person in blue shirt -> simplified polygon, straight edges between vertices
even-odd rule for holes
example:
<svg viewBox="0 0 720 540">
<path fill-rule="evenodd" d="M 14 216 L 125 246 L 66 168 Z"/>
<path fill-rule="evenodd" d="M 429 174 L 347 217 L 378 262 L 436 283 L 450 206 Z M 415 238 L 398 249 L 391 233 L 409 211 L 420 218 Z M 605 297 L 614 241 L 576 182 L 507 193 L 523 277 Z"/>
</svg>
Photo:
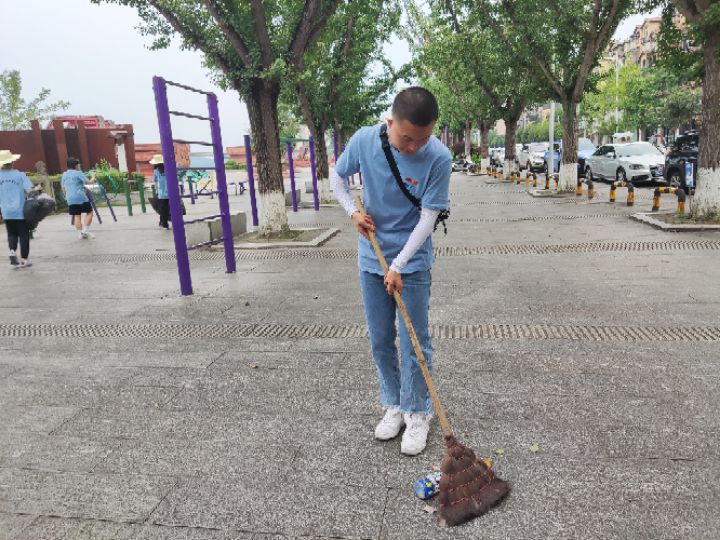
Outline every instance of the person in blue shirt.
<svg viewBox="0 0 720 540">
<path fill-rule="evenodd" d="M 156 189 L 156 198 L 158 210 L 160 217 L 159 225 L 165 229 L 169 229 L 169 223 L 170 213 L 168 196 L 167 181 L 164 171 L 164 164 L 162 154 L 155 154 L 149 162 L 153 167 L 153 179 Z"/>
<path fill-rule="evenodd" d="M 77 158 L 71 157 L 67 161 L 67 169 L 63 174 L 61 178 L 61 184 L 68 206 L 70 215 L 73 216 L 73 223 L 80 239 L 94 238 L 94 235 L 89 231 L 93 218 L 93 211 L 92 206 L 85 191 L 85 184 L 93 182 L 87 178 L 81 169 L 80 161 Z"/>
<path fill-rule="evenodd" d="M 18 269 L 30 268 L 32 265 L 28 260 L 30 249 L 30 230 L 24 218 L 24 206 L 26 198 L 26 192 L 35 188 L 25 173 L 12 169 L 12 163 L 18 160 L 21 156 L 8 150 L 0 150 L 0 208 L 7 231 L 10 263 Z M 18 242 L 20 246 L 20 261 L 17 255 Z"/>
<path fill-rule="evenodd" d="M 431 267 L 434 261 L 431 235 L 440 212 L 449 208 L 449 182 L 452 165 L 451 152 L 432 134 L 440 111 L 432 93 L 422 87 L 412 87 L 402 91 L 395 97 L 387 127 L 379 125 L 361 128 L 351 138 L 337 164 L 331 180 L 335 196 L 351 218 L 359 234 L 359 277 L 372 353 L 379 378 L 381 404 L 387 411 L 375 430 L 375 437 L 380 440 L 393 439 L 405 425 L 400 451 L 407 455 L 416 455 L 423 451 L 426 445 L 432 411 L 430 397 L 407 330 L 401 317 L 399 326 L 402 363 L 398 361 L 396 346 L 396 307 L 393 297 L 395 291 L 401 293 L 413 323 L 429 368 L 431 368 L 432 350 L 428 320 L 431 283 Z M 381 141 L 382 129 L 386 130 L 391 149 L 405 187 L 420 203 L 421 209 L 416 208 L 399 187 L 384 153 Z M 350 195 L 348 177 L 361 172 L 363 180 L 363 204 L 368 215 L 363 218 Z M 386 260 L 393 262 L 385 276 L 369 240 L 368 231 L 374 231 Z"/>
</svg>

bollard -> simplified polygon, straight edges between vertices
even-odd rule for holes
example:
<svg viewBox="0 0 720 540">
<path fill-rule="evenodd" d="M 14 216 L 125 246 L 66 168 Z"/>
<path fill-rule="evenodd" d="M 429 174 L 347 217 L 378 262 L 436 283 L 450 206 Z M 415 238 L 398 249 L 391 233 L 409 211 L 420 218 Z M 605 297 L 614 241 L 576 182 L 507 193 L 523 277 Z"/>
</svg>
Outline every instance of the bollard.
<svg viewBox="0 0 720 540">
<path fill-rule="evenodd" d="M 537 179 L 537 174 L 533 172 L 532 174 L 533 180 L 533 187 L 536 188 L 537 188 L 538 184 Z"/>
<path fill-rule="evenodd" d="M 545 190 L 549 190 L 550 188 L 550 178 L 548 173 L 546 173 L 545 176 Z"/>
<path fill-rule="evenodd" d="M 634 185 L 629 182 L 614 182 L 611 184 L 609 202 L 613 204 L 616 200 L 616 189 L 619 187 L 627 187 L 628 191 L 627 206 L 634 206 Z"/>
<path fill-rule="evenodd" d="M 514 172 L 515 176 L 516 184 L 518 185 L 520 184 L 522 180 L 521 176 L 519 172 Z"/>
<path fill-rule="evenodd" d="M 140 199 L 141 212 L 146 214 L 145 188 L 144 190 L 144 178 L 140 178 L 137 180 Z"/>
<path fill-rule="evenodd" d="M 526 173 L 525 181 L 525 185 L 527 188 L 530 184 L 531 173 L 528 170 Z"/>
<path fill-rule="evenodd" d="M 682 188 L 668 187 L 659 187 L 655 189 L 653 200 L 652 212 L 659 211 L 660 207 L 660 199 L 662 193 L 669 193 L 677 195 L 677 214 L 683 215 L 685 210 L 686 194 Z"/>
<path fill-rule="evenodd" d="M 576 192 L 576 196 L 582 196 L 583 192 L 582 187 L 583 183 L 587 184 L 588 192 L 588 199 L 592 199 L 594 196 L 594 185 L 592 181 L 588 179 L 584 180 L 579 178 L 577 182 Z"/>
<path fill-rule="evenodd" d="M 130 184 L 131 180 L 130 173 L 128 173 L 128 176 L 125 182 L 125 198 L 129 216 L 133 216 L 132 204 L 131 197 Z"/>
</svg>

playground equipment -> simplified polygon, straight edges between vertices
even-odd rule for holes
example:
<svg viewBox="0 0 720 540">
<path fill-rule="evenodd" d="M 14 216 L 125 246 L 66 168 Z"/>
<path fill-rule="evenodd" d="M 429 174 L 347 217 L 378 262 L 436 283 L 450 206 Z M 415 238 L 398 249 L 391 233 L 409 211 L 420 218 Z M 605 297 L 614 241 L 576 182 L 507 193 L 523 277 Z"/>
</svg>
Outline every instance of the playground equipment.
<svg viewBox="0 0 720 540">
<path fill-rule="evenodd" d="M 609 202 L 613 204 L 616 200 L 616 189 L 619 187 L 625 187 L 628 189 L 627 200 L 627 206 L 634 206 L 634 185 L 629 182 L 613 182 L 610 189 Z"/>
<path fill-rule="evenodd" d="M 184 194 L 184 184 L 187 183 L 190 202 L 194 205 L 197 198 L 201 196 L 208 196 L 213 200 L 214 194 L 212 183 L 212 179 L 205 168 L 178 168 L 178 179 L 180 183 L 181 194 Z"/>
<path fill-rule="evenodd" d="M 651 211 L 654 212 L 659 211 L 660 207 L 661 194 L 666 193 L 675 194 L 677 197 L 677 214 L 684 214 L 685 209 L 686 195 L 685 191 L 681 188 L 671 187 L 659 187 L 655 189 L 653 201 L 653 205 Z"/>
<path fill-rule="evenodd" d="M 221 136 L 217 97 L 214 93 L 166 80 L 158 76 L 154 76 L 153 84 L 160 134 L 162 151 L 168 187 L 169 204 L 181 292 L 184 296 L 192 294 L 192 285 L 189 261 L 189 250 L 220 243 L 224 243 L 224 253 L 227 273 L 235 273 L 236 267 L 226 181 L 223 148 Z M 218 195 L 220 213 L 186 221 L 183 217 L 181 202 L 182 198 L 192 198 L 194 195 L 180 195 L 178 174 L 173 143 L 195 144 L 212 147 L 215 166 L 217 190 L 212 193 Z M 208 109 L 208 117 L 168 109 L 167 85 L 206 96 Z M 200 141 L 191 141 L 173 138 L 170 116 L 178 116 L 210 122 L 211 136 L 212 142 Z M 209 221 L 220 217 L 222 228 L 222 236 L 218 239 L 187 246 L 185 224 Z"/>
</svg>

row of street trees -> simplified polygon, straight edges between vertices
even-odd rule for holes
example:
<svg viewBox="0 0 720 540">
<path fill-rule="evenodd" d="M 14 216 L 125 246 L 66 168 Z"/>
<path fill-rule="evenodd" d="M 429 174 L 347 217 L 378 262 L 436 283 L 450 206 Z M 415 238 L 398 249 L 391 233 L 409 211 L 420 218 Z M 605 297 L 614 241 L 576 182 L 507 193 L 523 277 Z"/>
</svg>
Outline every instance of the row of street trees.
<svg viewBox="0 0 720 540">
<path fill-rule="evenodd" d="M 421 2 L 403 0 L 407 21 L 405 36 L 413 50 L 415 72 L 420 82 L 434 91 L 440 100 L 443 126 L 465 130 L 467 145 L 474 125 L 481 131 L 481 154 L 486 160 L 490 127 L 499 119 L 506 121 L 506 172 L 514 159 L 518 119 L 526 107 L 552 100 L 561 103 L 563 151 L 560 168 L 559 189 L 574 190 L 577 180 L 578 109 L 586 94 L 601 82 L 596 67 L 619 22 L 627 15 L 670 1 L 687 19 L 703 55 L 703 96 L 699 175 L 695 209 L 707 214 L 720 212 L 720 60 L 720 3 L 715 0 L 428 0 Z M 154 47 L 167 46 L 173 34 L 180 36 L 183 46 L 201 51 L 220 84 L 236 90 L 248 107 L 258 165 L 261 206 L 261 233 L 279 233 L 287 229 L 280 156 L 278 107 L 281 102 L 304 120 L 318 143 L 318 164 L 323 196 L 327 196 L 327 151 L 322 134 L 331 128 L 343 134 L 368 121 L 385 108 L 387 98 L 400 74 L 393 71 L 378 53 L 391 28 L 398 28 L 399 6 L 396 0 L 280 0 L 91 0 L 135 6 L 145 23 L 143 31 L 155 38 Z M 642 105 L 627 103 L 628 118 L 648 114 Z"/>
<path fill-rule="evenodd" d="M 247 105 L 257 166 L 260 207 L 260 233 L 266 235 L 282 235 L 288 228 L 283 191 L 279 115 L 279 106 L 283 102 L 304 119 L 318 146 L 317 163 L 323 195 L 328 198 L 328 171 L 324 132 L 331 127 L 343 134 L 368 121 L 369 117 L 387 107 L 387 97 L 394 87 L 398 75 L 385 64 L 379 71 L 375 64 L 382 61 L 378 51 L 389 36 L 387 32 L 399 15 L 399 5 L 393 0 L 281 0 L 91 0 L 96 3 L 114 3 L 135 7 L 144 23 L 141 32 L 153 38 L 152 48 L 168 47 L 174 35 L 180 38 L 182 47 L 202 52 L 206 64 L 221 87 L 233 89 Z"/>
<path fill-rule="evenodd" d="M 563 147 L 560 169 L 559 189 L 569 191 L 575 188 L 577 180 L 577 142 L 580 102 L 588 108 L 582 112 L 588 121 L 604 122 L 610 105 L 602 100 L 614 90 L 596 69 L 620 21 L 628 14 L 645 11 L 662 3 L 666 3 L 666 18 L 674 5 L 689 22 L 694 42 L 701 48 L 702 106 L 701 143 L 695 213 L 720 215 L 720 60 L 720 3 L 715 0 L 429 0 L 429 12 L 412 0 L 406 0 L 406 10 L 411 22 L 414 66 L 423 83 L 439 92 L 443 107 L 442 123 L 452 129 L 466 129 L 477 123 L 485 142 L 488 126 L 502 118 L 506 125 L 505 152 L 508 163 L 514 159 L 518 119 L 523 108 L 552 100 L 560 103 Z M 623 71 L 625 124 L 635 126 L 651 123 L 672 123 L 673 115 L 680 116 L 697 105 L 698 93 L 687 86 L 688 78 L 669 69 L 657 70 L 648 78 L 629 67 Z M 677 48 L 679 36 L 670 36 L 668 49 Z M 487 159 L 487 144 L 483 142 L 480 155 Z"/>
</svg>

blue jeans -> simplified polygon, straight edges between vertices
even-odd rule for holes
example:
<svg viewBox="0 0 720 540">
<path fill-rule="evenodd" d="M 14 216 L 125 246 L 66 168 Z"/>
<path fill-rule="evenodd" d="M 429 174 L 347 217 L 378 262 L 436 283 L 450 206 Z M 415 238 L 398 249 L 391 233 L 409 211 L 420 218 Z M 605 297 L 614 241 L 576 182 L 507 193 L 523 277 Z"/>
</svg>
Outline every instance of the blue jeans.
<svg viewBox="0 0 720 540">
<path fill-rule="evenodd" d="M 398 313 L 402 362 L 399 364 L 395 341 L 397 333 L 395 324 L 397 308 L 393 297 L 388 295 L 381 275 L 360 271 L 360 282 L 372 352 L 379 378 L 381 402 L 385 408 L 398 408 L 405 413 L 420 413 L 427 414 L 431 412 L 431 400 L 413 346 L 401 315 Z M 428 320 L 431 284 L 431 274 L 429 270 L 402 275 L 403 286 L 402 297 L 420 343 L 428 367 L 431 371 L 432 348 Z"/>
</svg>

